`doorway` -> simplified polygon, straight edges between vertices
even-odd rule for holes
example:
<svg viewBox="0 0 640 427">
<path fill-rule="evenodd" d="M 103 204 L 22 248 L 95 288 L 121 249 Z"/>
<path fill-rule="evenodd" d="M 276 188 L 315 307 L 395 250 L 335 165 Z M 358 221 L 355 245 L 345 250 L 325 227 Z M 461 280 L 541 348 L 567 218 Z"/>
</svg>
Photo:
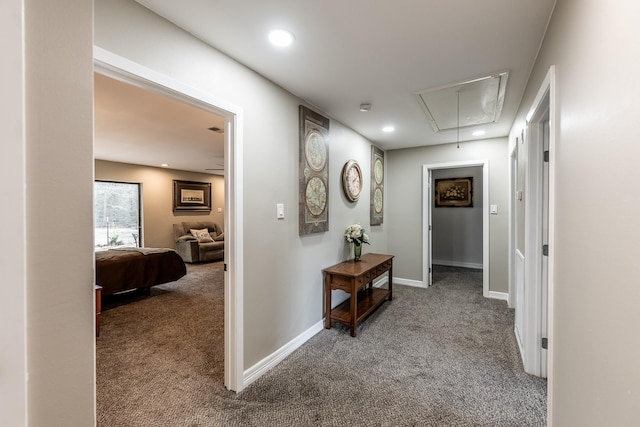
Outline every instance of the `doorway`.
<svg viewBox="0 0 640 427">
<path fill-rule="evenodd" d="M 520 277 L 516 277 L 516 318 L 521 320 L 521 349 L 525 371 L 530 374 L 543 377 L 550 377 L 552 356 L 553 288 L 554 185 L 555 111 L 554 67 L 551 67 L 541 86 L 526 118 L 526 129 L 524 133 L 524 153 L 526 157 L 522 164 L 517 165 L 525 180 L 524 187 L 524 207 L 516 207 L 513 225 L 524 228 L 523 242 L 516 239 L 513 246 L 522 259 L 521 268 L 525 271 Z M 515 256 L 515 269 L 519 270 Z M 519 248 L 524 249 L 524 253 L 519 252 Z"/>
<path fill-rule="evenodd" d="M 242 110 L 237 106 L 182 84 L 168 77 L 98 47 L 94 47 L 94 67 L 96 72 L 126 83 L 154 92 L 215 114 L 224 118 L 224 185 L 225 189 L 224 204 L 225 231 L 224 298 L 224 386 L 230 390 L 239 392 L 244 387 L 243 370 L 242 298 L 242 272 L 243 268 L 242 229 Z"/>
<path fill-rule="evenodd" d="M 485 159 L 448 163 L 423 165 L 423 222 L 422 226 L 423 232 L 423 285 L 426 287 L 431 286 L 432 282 L 433 262 L 433 214 L 434 196 L 435 190 L 433 186 L 434 175 L 435 171 L 441 170 L 461 168 L 480 167 L 482 171 L 482 256 L 483 282 L 483 297 L 491 297 L 489 289 L 489 279 L 490 275 L 489 266 L 489 173 L 489 161 Z"/>
</svg>

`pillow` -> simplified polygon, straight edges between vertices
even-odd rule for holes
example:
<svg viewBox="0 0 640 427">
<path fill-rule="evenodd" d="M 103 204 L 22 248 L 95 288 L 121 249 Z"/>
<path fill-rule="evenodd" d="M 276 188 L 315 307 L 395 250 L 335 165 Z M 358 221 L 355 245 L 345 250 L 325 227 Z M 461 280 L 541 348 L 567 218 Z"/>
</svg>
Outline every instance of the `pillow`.
<svg viewBox="0 0 640 427">
<path fill-rule="evenodd" d="M 224 232 L 221 233 L 214 238 L 215 241 L 224 241 Z"/>
<path fill-rule="evenodd" d="M 208 229 L 205 228 L 200 230 L 192 229 L 190 231 L 193 235 L 197 239 L 199 243 L 210 243 L 214 241 L 209 233 Z"/>
</svg>

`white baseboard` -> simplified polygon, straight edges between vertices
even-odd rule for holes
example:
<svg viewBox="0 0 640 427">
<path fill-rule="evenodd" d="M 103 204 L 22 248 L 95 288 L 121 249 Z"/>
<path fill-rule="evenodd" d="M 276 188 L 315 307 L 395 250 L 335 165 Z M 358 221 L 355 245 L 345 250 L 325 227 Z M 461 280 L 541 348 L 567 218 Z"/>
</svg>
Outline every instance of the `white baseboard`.
<svg viewBox="0 0 640 427">
<path fill-rule="evenodd" d="M 509 298 L 509 294 L 508 293 L 492 291 L 489 291 L 488 299 L 489 298 L 503 300 L 508 302 Z"/>
<path fill-rule="evenodd" d="M 386 275 L 384 275 L 373 281 L 373 287 L 381 287 L 387 284 L 388 282 L 388 275 L 384 274 Z M 395 278 L 394 280 L 394 285 L 395 283 Z"/>
<path fill-rule="evenodd" d="M 483 264 L 481 263 L 462 262 L 458 261 L 439 260 L 433 259 L 431 264 L 455 267 L 470 268 L 483 270 Z"/>
<path fill-rule="evenodd" d="M 409 279 L 397 278 L 393 277 L 393 284 L 396 285 L 402 285 L 416 287 L 423 288 L 427 288 L 426 284 L 424 282 L 416 280 Z"/>
<path fill-rule="evenodd" d="M 243 372 L 243 388 L 255 381 L 283 360 L 294 351 L 316 334 L 324 328 L 324 318 L 312 326 L 276 351 L 263 359 Z"/>
</svg>

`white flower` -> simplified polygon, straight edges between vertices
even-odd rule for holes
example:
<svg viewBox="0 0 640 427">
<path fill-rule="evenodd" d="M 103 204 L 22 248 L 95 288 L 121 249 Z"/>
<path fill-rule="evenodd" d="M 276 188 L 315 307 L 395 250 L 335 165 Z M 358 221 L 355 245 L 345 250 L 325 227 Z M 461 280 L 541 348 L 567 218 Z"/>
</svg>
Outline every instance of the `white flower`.
<svg viewBox="0 0 640 427">
<path fill-rule="evenodd" d="M 355 243 L 356 245 L 360 245 L 363 243 L 369 244 L 369 238 L 360 224 L 353 224 L 346 227 L 345 232 L 345 237 L 348 243 Z"/>
</svg>

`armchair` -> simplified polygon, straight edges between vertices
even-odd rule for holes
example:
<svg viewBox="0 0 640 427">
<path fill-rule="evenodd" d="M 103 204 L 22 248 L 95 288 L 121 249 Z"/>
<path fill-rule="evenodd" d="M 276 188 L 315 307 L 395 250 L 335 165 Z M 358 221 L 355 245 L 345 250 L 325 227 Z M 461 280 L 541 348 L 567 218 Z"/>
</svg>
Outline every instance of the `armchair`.
<svg viewBox="0 0 640 427">
<path fill-rule="evenodd" d="M 184 261 L 188 263 L 218 260 L 223 259 L 224 255 L 224 234 L 219 225 L 213 222 L 181 222 L 183 223 L 173 224 L 174 234 L 177 251 Z M 199 231 L 206 230 L 208 234 Z"/>
</svg>

